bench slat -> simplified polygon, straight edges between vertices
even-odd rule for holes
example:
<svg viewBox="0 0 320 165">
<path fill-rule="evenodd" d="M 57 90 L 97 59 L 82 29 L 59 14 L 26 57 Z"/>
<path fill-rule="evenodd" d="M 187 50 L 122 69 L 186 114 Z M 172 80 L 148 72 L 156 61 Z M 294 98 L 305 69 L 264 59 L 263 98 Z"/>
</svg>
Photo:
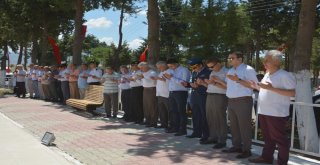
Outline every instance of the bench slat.
<svg viewBox="0 0 320 165">
<path fill-rule="evenodd" d="M 89 107 L 94 109 L 102 105 L 104 101 L 103 94 L 103 86 L 99 85 L 89 85 L 89 86 L 86 90 L 85 96 L 84 99 L 68 99 L 66 102 L 66 104 L 72 107 L 73 107 L 84 110 L 88 110 Z"/>
</svg>

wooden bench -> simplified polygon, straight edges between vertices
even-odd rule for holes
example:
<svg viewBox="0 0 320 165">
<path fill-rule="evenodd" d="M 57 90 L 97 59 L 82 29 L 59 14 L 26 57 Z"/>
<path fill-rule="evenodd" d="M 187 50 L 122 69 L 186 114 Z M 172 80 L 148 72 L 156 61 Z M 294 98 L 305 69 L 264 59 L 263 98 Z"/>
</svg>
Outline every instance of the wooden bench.
<svg viewBox="0 0 320 165">
<path fill-rule="evenodd" d="M 103 86 L 101 85 L 89 85 L 87 89 L 86 90 L 84 99 L 68 99 L 66 102 L 66 104 L 77 109 L 81 110 L 85 110 L 93 114 L 95 114 L 94 111 L 96 108 L 102 106 L 104 101 L 103 94 Z"/>
</svg>

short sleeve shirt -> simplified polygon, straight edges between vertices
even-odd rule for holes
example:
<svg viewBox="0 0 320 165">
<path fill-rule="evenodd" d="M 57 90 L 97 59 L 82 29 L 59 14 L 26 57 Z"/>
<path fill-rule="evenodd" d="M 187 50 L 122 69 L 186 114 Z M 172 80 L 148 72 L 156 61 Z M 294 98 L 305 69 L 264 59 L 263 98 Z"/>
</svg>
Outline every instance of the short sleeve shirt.
<svg viewBox="0 0 320 165">
<path fill-rule="evenodd" d="M 156 87 L 156 80 L 151 79 L 151 77 L 156 77 L 157 75 L 157 73 L 155 71 L 151 70 L 148 71 L 143 73 L 144 78 L 142 80 L 142 86 L 145 87 Z"/>
<path fill-rule="evenodd" d="M 271 116 L 280 117 L 284 117 L 289 116 L 290 97 L 281 95 L 276 93 L 269 90 L 263 89 L 261 88 L 259 93 L 258 102 L 258 113 L 261 114 Z M 296 82 L 294 76 L 288 72 L 281 69 L 271 75 L 268 73 L 265 75 L 261 82 L 264 83 L 271 83 L 273 87 L 283 89 L 295 89 L 296 85 Z"/>
<path fill-rule="evenodd" d="M 227 89 L 226 94 L 228 98 L 235 98 L 248 96 L 252 96 L 253 94 L 253 90 L 250 88 L 245 87 L 239 83 L 236 82 L 231 80 L 228 78 L 226 78 L 227 85 Z M 237 75 L 240 79 L 249 81 L 258 82 L 255 70 L 250 66 L 242 63 L 241 65 L 240 65 L 236 68 L 232 68 L 228 71 L 227 75 Z"/>
<path fill-rule="evenodd" d="M 211 72 L 210 77 L 215 76 L 219 78 L 220 80 L 225 81 L 227 72 L 228 72 L 228 69 L 224 67 L 222 68 L 218 71 L 219 72 L 213 71 Z M 216 86 L 212 84 L 209 84 L 207 89 L 207 93 L 213 93 L 222 94 L 226 94 L 226 89 L 223 89 Z"/>
</svg>

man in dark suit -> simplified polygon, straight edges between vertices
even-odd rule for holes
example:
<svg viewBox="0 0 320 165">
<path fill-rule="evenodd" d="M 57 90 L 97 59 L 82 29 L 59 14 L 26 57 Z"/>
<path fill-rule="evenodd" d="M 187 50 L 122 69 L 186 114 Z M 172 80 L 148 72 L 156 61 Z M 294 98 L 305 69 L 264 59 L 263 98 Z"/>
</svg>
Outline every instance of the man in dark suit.
<svg viewBox="0 0 320 165">
<path fill-rule="evenodd" d="M 192 134 L 187 136 L 189 138 L 197 138 L 195 137 L 201 138 L 199 143 L 207 143 L 207 142 L 209 135 L 209 131 L 207 122 L 206 117 L 206 100 L 207 92 L 206 94 L 207 87 L 200 84 L 203 84 L 204 80 L 209 78 L 211 71 L 203 65 L 202 60 L 199 58 L 194 57 L 188 61 L 189 66 L 192 71 L 192 78 L 191 83 L 186 84 L 192 88 L 191 98 L 190 100 L 192 112 L 193 129 L 193 133 Z"/>
</svg>

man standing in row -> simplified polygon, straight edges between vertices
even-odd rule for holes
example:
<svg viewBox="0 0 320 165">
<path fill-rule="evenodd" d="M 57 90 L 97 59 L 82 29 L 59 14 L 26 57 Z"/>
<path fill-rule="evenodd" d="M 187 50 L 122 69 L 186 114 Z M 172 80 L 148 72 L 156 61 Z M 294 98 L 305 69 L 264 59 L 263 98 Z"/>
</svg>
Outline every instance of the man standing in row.
<svg viewBox="0 0 320 165">
<path fill-rule="evenodd" d="M 163 75 L 168 69 L 167 65 L 165 61 L 158 61 L 156 65 L 158 69 L 160 72 L 157 78 L 156 77 L 157 82 L 156 87 L 156 92 L 158 108 L 161 126 L 157 128 L 163 128 L 168 129 L 169 125 L 169 120 L 172 116 L 173 115 L 169 113 L 169 84 L 168 80 L 163 77 Z"/>
<path fill-rule="evenodd" d="M 124 114 L 123 119 L 128 122 L 131 117 L 129 116 L 130 110 L 130 95 L 131 91 L 130 84 L 130 73 L 126 65 L 121 65 L 123 66 L 120 66 L 121 77 L 119 81 L 119 88 L 121 91 L 121 103 L 122 107 L 121 107 L 124 112 Z"/>
<path fill-rule="evenodd" d="M 251 127 L 252 111 L 253 101 L 252 94 L 253 96 L 253 91 L 251 87 L 251 82 L 257 82 L 256 72 L 252 67 L 243 63 L 244 57 L 242 53 L 237 51 L 229 54 L 228 61 L 232 68 L 228 71 L 227 76 L 227 89 L 226 94 L 228 98 L 228 111 L 230 122 L 230 126 L 232 138 L 232 147 L 226 150 L 223 150 L 223 152 L 230 153 L 241 153 L 235 157 L 237 158 L 246 158 L 251 156 L 251 145 L 252 131 Z"/>
<path fill-rule="evenodd" d="M 17 66 L 17 80 L 16 84 L 17 90 L 17 96 L 20 97 L 22 95 L 23 98 L 25 98 L 26 94 L 25 82 L 26 72 L 23 68 L 23 65 L 19 64 Z"/>
<path fill-rule="evenodd" d="M 138 67 L 138 63 L 140 62 L 133 62 L 131 65 L 131 75 L 130 80 L 131 94 L 130 98 L 135 98 L 130 100 L 130 106 L 128 116 L 129 118 L 126 120 L 130 122 L 133 121 L 137 124 L 144 124 L 143 105 L 143 88 L 141 82 L 141 77 L 138 76 L 142 74 L 142 73 L 140 69 Z"/>
<path fill-rule="evenodd" d="M 104 117 L 109 118 L 111 117 L 111 110 L 112 108 L 113 114 L 112 112 L 112 117 L 115 118 L 117 117 L 118 109 L 118 93 L 119 89 L 118 87 L 118 83 L 120 76 L 118 73 L 114 72 L 114 70 L 110 67 L 106 67 L 105 69 L 105 73 L 102 77 L 100 81 L 100 82 L 104 84 L 104 90 L 103 94 L 104 96 L 104 101 L 106 116 Z"/>
<path fill-rule="evenodd" d="M 156 82 L 155 78 L 157 74 L 154 70 L 150 69 L 149 65 L 145 62 L 141 62 L 138 66 L 144 74 L 140 75 L 136 75 L 141 78 L 142 82 L 143 90 L 143 108 L 144 116 L 146 120 L 146 127 L 157 127 L 158 115 L 157 105 L 156 90 Z"/>
<path fill-rule="evenodd" d="M 34 92 L 32 84 L 32 75 L 34 68 L 34 64 L 30 64 L 29 67 L 29 71 L 27 73 L 27 81 L 28 81 L 27 83 L 29 95 L 30 98 L 33 98 L 34 96 Z"/>
<path fill-rule="evenodd" d="M 184 86 L 190 79 L 190 73 L 188 69 L 180 65 L 177 60 L 173 59 L 169 59 L 167 62 L 169 68 L 171 69 L 162 75 L 169 80 L 169 104 L 170 110 L 173 115 L 173 120 L 169 123 L 172 123 L 172 127 L 171 129 L 166 132 L 168 133 L 176 133 L 175 136 L 179 136 L 186 135 L 187 133 L 186 127 L 187 123 L 186 106 L 188 94 L 188 89 Z"/>
<path fill-rule="evenodd" d="M 201 59 L 195 57 L 188 61 L 188 63 L 192 71 L 192 82 L 188 84 L 192 89 L 191 97 L 190 101 L 192 112 L 193 129 L 193 133 L 192 134 L 187 136 L 189 138 L 194 138 L 196 137 L 201 138 L 200 141 L 201 144 L 209 144 L 210 142 L 208 139 L 209 135 L 208 124 L 207 125 L 206 114 L 206 108 L 205 110 L 207 93 L 206 94 L 207 87 L 203 85 L 205 79 L 208 79 L 211 72 L 208 68 L 204 67 L 204 66 Z"/>
<path fill-rule="evenodd" d="M 222 148 L 226 146 L 227 134 L 227 125 L 226 112 L 227 108 L 226 85 L 225 80 L 228 69 L 224 67 L 219 59 L 214 58 L 207 61 L 207 67 L 212 70 L 210 75 L 210 79 L 205 80 L 208 86 L 207 93 L 206 110 L 208 125 L 209 127 L 210 139 L 215 141 L 218 143 L 212 148 L 217 149 Z"/>
<path fill-rule="evenodd" d="M 249 159 L 250 162 L 255 163 L 260 163 L 273 164 L 274 157 L 273 156 L 277 145 L 278 147 L 278 158 L 277 164 L 281 165 L 285 165 L 288 163 L 289 155 L 290 143 L 287 135 L 286 128 L 287 123 L 289 114 L 290 98 L 295 96 L 295 92 L 296 82 L 293 76 L 286 71 L 280 69 L 282 58 L 282 53 L 276 50 L 272 50 L 267 52 L 265 57 L 264 64 L 265 68 L 267 72 L 261 82 L 254 86 L 256 89 L 260 90 L 258 100 L 258 108 L 259 120 L 263 136 L 265 143 L 261 156 L 253 159 Z"/>
<path fill-rule="evenodd" d="M 98 68 L 97 69 L 97 65 L 96 62 L 90 62 L 89 66 L 90 70 L 87 80 L 87 83 L 90 85 L 100 85 L 100 80 L 102 76 L 102 70 Z"/>
</svg>

